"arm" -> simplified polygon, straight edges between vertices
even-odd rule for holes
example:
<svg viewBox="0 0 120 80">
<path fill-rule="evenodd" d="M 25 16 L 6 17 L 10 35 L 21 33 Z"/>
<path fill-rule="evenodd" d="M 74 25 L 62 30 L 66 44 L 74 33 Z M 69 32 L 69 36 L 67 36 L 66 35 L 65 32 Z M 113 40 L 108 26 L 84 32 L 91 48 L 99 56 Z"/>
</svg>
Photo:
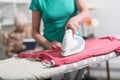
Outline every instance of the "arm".
<svg viewBox="0 0 120 80">
<path fill-rule="evenodd" d="M 81 11 L 78 15 L 79 21 L 78 19 L 79 24 L 83 23 L 88 19 L 90 18 L 90 14 L 88 8 L 86 1 L 87 0 L 76 0 L 76 4 L 79 11 Z"/>
<path fill-rule="evenodd" d="M 40 34 L 40 29 L 39 29 L 41 22 L 41 13 L 38 12 L 33 10 L 32 13 L 32 35 L 36 40 L 38 42 L 42 45 L 46 47 L 47 48 L 54 48 L 61 47 L 61 45 L 57 42 L 56 41 L 51 43 L 52 42 L 50 42 L 44 37 Z"/>
<path fill-rule="evenodd" d="M 87 5 L 86 0 L 76 0 L 76 4 L 78 9 L 80 12 L 78 13 L 79 14 L 71 18 L 70 19 L 66 25 L 66 29 L 70 28 L 71 30 L 72 28 L 73 33 L 76 34 L 80 24 L 84 23 L 87 19 L 89 19 L 90 16 L 89 11 Z"/>
<path fill-rule="evenodd" d="M 48 47 L 48 45 L 46 45 L 51 43 L 40 34 L 40 30 L 41 18 L 41 13 L 38 12 L 33 10 L 32 13 L 32 35 L 35 39 L 35 40 L 41 44 L 42 45 L 46 47 Z"/>
</svg>

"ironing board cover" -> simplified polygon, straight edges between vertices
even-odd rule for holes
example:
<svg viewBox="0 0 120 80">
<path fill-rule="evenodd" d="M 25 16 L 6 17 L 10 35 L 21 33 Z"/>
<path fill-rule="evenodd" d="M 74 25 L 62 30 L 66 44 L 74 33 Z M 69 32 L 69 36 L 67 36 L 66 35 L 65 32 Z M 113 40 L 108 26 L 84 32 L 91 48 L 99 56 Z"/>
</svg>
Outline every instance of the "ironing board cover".
<svg viewBox="0 0 120 80">
<path fill-rule="evenodd" d="M 120 39 L 115 38 L 117 37 L 108 36 L 106 37 L 98 38 L 94 38 L 86 40 L 85 47 L 83 51 L 77 54 L 65 57 L 62 57 L 60 53 L 61 53 L 61 50 L 59 49 L 49 50 L 45 50 L 32 53 L 33 54 L 29 53 L 23 52 L 19 54 L 18 55 L 19 58 L 28 58 L 39 59 L 47 63 L 49 63 L 55 66 L 59 66 L 65 64 L 74 63 L 72 62 L 77 62 L 84 59 L 96 56 L 107 54 L 111 52 L 116 52 L 120 53 Z"/>
</svg>

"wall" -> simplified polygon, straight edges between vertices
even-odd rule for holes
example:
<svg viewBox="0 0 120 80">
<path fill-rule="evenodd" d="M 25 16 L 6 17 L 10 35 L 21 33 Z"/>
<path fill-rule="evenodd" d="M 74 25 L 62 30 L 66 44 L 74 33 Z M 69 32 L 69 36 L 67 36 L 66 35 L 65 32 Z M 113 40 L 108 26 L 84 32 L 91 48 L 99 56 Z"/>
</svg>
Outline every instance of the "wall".
<svg viewBox="0 0 120 80">
<path fill-rule="evenodd" d="M 97 18 L 99 21 L 99 26 L 96 27 L 94 31 L 96 37 L 104 36 L 109 35 L 113 35 L 117 36 L 115 35 L 120 35 L 120 9 L 119 9 L 120 7 L 119 2 L 120 4 L 120 0 L 87 0 L 90 2 L 96 7 L 96 10 L 91 11 L 91 14 L 92 18 Z"/>
<path fill-rule="evenodd" d="M 3 1 L 5 0 L 0 0 L 0 8 L 1 16 L 0 14 L 1 19 L 2 29 L 4 31 L 11 31 L 15 28 L 14 25 L 13 17 L 14 17 L 16 11 L 21 12 L 23 12 L 28 18 L 30 24 L 31 20 L 31 16 L 30 18 L 31 15 L 30 14 L 29 7 L 28 9 L 29 1 L 28 3 L 26 2 L 19 1 L 21 2 L 18 1 L 17 3 L 7 1 L 9 2 L 6 1 L 8 0 Z M 28 0 L 24 0 L 26 1 Z"/>
</svg>

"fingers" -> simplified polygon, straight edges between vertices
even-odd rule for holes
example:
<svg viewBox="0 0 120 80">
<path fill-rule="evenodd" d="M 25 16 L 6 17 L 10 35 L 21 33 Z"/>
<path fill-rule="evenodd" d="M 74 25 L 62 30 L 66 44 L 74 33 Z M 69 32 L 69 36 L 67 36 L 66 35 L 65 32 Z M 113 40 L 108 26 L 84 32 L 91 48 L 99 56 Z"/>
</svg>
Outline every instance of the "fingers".
<svg viewBox="0 0 120 80">
<path fill-rule="evenodd" d="M 66 25 L 66 29 L 71 29 L 74 35 L 75 34 L 76 34 L 78 30 L 79 26 L 80 25 L 74 22 L 71 23 L 69 23 Z"/>
<path fill-rule="evenodd" d="M 61 43 L 60 43 L 56 41 L 55 40 L 55 45 L 59 48 L 61 48 L 62 44 L 61 46 Z"/>
<path fill-rule="evenodd" d="M 71 29 L 74 35 L 75 33 L 76 35 L 77 30 L 78 29 L 76 29 L 74 24 L 68 24 L 67 27 L 67 29 Z"/>
<path fill-rule="evenodd" d="M 61 48 L 62 45 L 60 45 L 62 44 L 56 41 L 54 41 L 54 43 L 53 41 L 49 47 L 49 49 L 54 49 Z"/>
</svg>

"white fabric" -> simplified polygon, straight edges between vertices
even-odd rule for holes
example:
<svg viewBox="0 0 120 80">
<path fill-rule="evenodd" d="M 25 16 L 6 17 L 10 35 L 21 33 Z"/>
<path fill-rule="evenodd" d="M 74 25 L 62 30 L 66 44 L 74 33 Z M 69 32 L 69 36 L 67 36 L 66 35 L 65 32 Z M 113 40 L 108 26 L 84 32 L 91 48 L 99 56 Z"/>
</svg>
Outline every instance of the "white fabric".
<svg viewBox="0 0 120 80">
<path fill-rule="evenodd" d="M 37 61 L 34 61 L 26 59 L 12 58 L 7 59 L 5 60 L 1 60 L 0 63 L 0 80 L 3 80 L 1 79 L 6 80 L 35 80 L 39 79 L 40 80 L 48 78 L 55 76 L 57 76 L 64 73 L 70 72 L 76 70 L 81 69 L 87 66 L 102 62 L 108 60 L 112 59 L 113 58 L 117 57 L 117 54 L 115 53 L 109 53 L 111 54 L 103 55 L 99 56 L 86 59 L 78 62 L 65 65 L 64 65 L 57 67 L 52 68 L 44 66 L 41 62 Z"/>
</svg>

